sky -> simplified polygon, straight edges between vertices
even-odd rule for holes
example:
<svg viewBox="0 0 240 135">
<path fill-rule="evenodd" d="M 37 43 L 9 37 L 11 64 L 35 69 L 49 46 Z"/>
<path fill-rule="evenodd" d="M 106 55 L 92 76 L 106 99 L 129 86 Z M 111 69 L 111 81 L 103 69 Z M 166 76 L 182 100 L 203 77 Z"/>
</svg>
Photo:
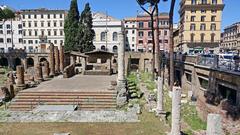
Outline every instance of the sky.
<svg viewBox="0 0 240 135">
<path fill-rule="evenodd" d="M 136 2 L 136 0 L 78 0 L 79 11 L 81 12 L 83 10 L 85 3 L 89 2 L 93 12 L 107 12 L 109 15 L 119 19 L 122 19 L 126 17 L 131 17 L 136 16 L 138 12 L 142 12 L 141 8 L 139 6 Z M 64 9 L 69 10 L 70 0 L 0 0 L 0 5 L 6 5 L 16 10 L 25 9 L 45 8 L 52 9 Z M 236 22 L 240 21 L 240 13 L 238 12 L 240 4 L 240 0 L 224 0 L 225 7 L 223 13 L 222 28 L 223 28 Z M 160 12 L 169 12 L 170 2 L 163 2 L 161 1 L 159 5 Z M 179 9 L 179 1 L 181 0 L 176 0 L 174 20 L 175 23 L 178 23 L 179 17 L 178 11 Z"/>
</svg>

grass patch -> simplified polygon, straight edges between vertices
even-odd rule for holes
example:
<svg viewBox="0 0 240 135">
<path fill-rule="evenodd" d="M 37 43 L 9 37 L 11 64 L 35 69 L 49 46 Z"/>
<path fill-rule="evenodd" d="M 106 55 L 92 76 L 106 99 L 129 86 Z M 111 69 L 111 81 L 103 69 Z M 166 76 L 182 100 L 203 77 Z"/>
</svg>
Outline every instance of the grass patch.
<svg viewBox="0 0 240 135">
<path fill-rule="evenodd" d="M 0 72 L 4 72 L 4 74 L 0 74 L 0 87 L 5 85 L 5 84 L 7 80 L 7 74 L 10 70 L 6 68 L 0 68 Z"/>
<path fill-rule="evenodd" d="M 152 74 L 151 73 L 143 72 L 145 73 L 141 73 L 141 82 L 143 82 L 146 86 L 149 91 L 151 92 L 155 91 L 153 90 L 156 89 L 156 84 L 152 79 Z"/>
</svg>

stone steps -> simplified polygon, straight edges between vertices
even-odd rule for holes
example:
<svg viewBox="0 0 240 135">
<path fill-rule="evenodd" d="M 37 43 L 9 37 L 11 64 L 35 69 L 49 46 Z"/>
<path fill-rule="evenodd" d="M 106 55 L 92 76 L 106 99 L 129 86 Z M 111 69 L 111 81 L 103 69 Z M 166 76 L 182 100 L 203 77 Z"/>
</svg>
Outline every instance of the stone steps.
<svg viewBox="0 0 240 135">
<path fill-rule="evenodd" d="M 84 109 L 85 110 L 95 110 L 95 109 L 99 110 L 104 109 L 109 109 L 111 110 L 116 109 L 116 97 L 117 93 L 114 91 L 102 91 L 96 92 L 98 91 L 90 92 L 86 91 L 80 92 L 62 92 L 53 91 L 55 92 L 49 91 L 42 92 L 38 91 L 22 91 L 17 94 L 17 95 L 12 101 L 9 106 L 9 110 L 16 111 L 30 111 L 35 108 L 40 104 L 41 105 L 79 105 L 80 110 Z"/>
</svg>

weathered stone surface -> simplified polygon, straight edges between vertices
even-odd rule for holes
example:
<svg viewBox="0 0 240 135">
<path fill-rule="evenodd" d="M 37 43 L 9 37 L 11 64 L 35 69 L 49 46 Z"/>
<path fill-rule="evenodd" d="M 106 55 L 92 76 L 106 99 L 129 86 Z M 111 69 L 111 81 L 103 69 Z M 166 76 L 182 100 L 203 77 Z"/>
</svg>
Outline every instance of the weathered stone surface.
<svg viewBox="0 0 240 135">
<path fill-rule="evenodd" d="M 63 74 L 63 78 L 69 78 L 75 75 L 75 64 L 72 64 L 66 67 L 65 68 Z"/>
<path fill-rule="evenodd" d="M 159 114 L 163 113 L 163 81 L 161 77 L 158 77 L 157 86 L 158 86 L 157 95 L 157 104 L 156 113 Z"/>
<path fill-rule="evenodd" d="M 50 70 L 50 75 L 51 77 L 55 76 L 55 67 L 54 63 L 55 65 L 54 52 L 54 45 L 52 44 L 50 44 L 49 49 L 50 49 L 49 58 L 50 62 L 49 60 Z"/>
<path fill-rule="evenodd" d="M 16 69 L 17 80 L 16 85 L 18 88 L 25 88 L 24 72 L 24 67 L 22 66 L 17 66 Z"/>
<path fill-rule="evenodd" d="M 11 95 L 8 88 L 6 87 L 1 87 L 1 90 L 4 96 L 2 100 L 6 102 L 7 102 L 11 99 Z"/>
<path fill-rule="evenodd" d="M 15 81 L 13 72 L 9 72 L 8 77 L 8 84 L 15 84 Z"/>
<path fill-rule="evenodd" d="M 43 77 L 46 78 L 44 79 L 49 78 L 50 71 L 49 66 L 49 65 L 48 61 L 44 61 L 43 64 Z"/>
<path fill-rule="evenodd" d="M 221 116 L 218 114 L 208 114 L 207 123 L 207 130 L 206 135 L 223 135 L 223 133 L 221 121 Z"/>
<path fill-rule="evenodd" d="M 61 44 L 60 46 L 59 56 L 60 64 L 60 70 L 62 74 L 63 72 L 65 67 L 64 64 L 64 48 Z"/>
<path fill-rule="evenodd" d="M 57 46 L 55 46 L 54 49 L 54 56 L 55 62 L 54 60 L 55 64 L 55 73 L 58 74 L 60 73 L 60 62 L 59 55 L 59 51 Z"/>
<path fill-rule="evenodd" d="M 180 127 L 181 125 L 180 123 L 181 117 L 180 118 L 181 114 L 180 116 L 181 108 L 181 88 L 179 87 L 173 87 L 172 98 L 172 124 L 171 135 L 180 135 L 181 127 Z"/>
<path fill-rule="evenodd" d="M 35 73 L 34 77 L 35 81 L 38 81 L 39 82 L 43 81 L 43 77 L 41 64 L 39 63 L 37 63 L 35 69 Z"/>
</svg>

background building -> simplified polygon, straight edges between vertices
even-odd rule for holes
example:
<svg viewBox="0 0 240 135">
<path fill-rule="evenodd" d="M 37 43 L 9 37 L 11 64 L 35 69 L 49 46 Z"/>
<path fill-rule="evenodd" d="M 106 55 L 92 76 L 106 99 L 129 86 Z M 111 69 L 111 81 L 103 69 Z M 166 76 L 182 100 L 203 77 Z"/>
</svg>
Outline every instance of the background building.
<svg viewBox="0 0 240 135">
<path fill-rule="evenodd" d="M 218 53 L 221 35 L 221 27 L 222 13 L 224 6 L 224 5 L 222 0 L 182 0 L 180 3 L 180 8 L 179 12 L 180 16 L 180 28 L 179 33 L 180 39 L 180 43 L 178 46 L 183 53 L 187 52 L 188 53 L 203 53 L 203 52 L 207 53 L 209 52 L 214 53 Z"/>
<path fill-rule="evenodd" d="M 137 51 L 137 39 L 136 41 L 137 35 L 137 21 L 136 17 L 131 17 L 133 18 L 126 18 L 123 20 L 124 24 L 125 31 L 126 35 L 126 51 Z"/>
<path fill-rule="evenodd" d="M 52 43 L 57 46 L 64 43 L 64 20 L 67 13 L 67 11 L 63 10 L 50 10 L 46 9 L 42 8 L 44 9 L 37 9 L 21 10 L 22 23 L 23 27 L 23 44 L 25 49 L 30 52 L 36 52 L 45 51 L 50 43 Z"/>
<path fill-rule="evenodd" d="M 233 24 L 229 26 L 228 26 L 225 28 L 223 33 L 222 34 L 222 38 L 221 47 L 220 45 L 221 52 L 233 51 L 238 52 L 240 51 L 240 22 L 238 22 Z"/>
<path fill-rule="evenodd" d="M 0 51 L 2 52 L 6 52 L 12 48 L 23 48 L 22 41 L 23 43 L 22 34 L 22 27 L 21 18 L 19 14 L 14 15 L 16 16 L 15 18 L 7 20 L 0 20 Z M 0 8 L 2 8 L 1 6 Z"/>
<path fill-rule="evenodd" d="M 96 12 L 97 13 L 93 13 L 93 28 L 95 32 L 95 37 L 93 43 L 95 47 L 96 50 L 102 50 L 117 53 L 118 45 L 120 45 L 121 41 L 119 41 L 118 34 L 119 32 L 123 31 L 123 26 L 122 21 L 119 20 L 105 14 L 104 13 Z"/>
</svg>

